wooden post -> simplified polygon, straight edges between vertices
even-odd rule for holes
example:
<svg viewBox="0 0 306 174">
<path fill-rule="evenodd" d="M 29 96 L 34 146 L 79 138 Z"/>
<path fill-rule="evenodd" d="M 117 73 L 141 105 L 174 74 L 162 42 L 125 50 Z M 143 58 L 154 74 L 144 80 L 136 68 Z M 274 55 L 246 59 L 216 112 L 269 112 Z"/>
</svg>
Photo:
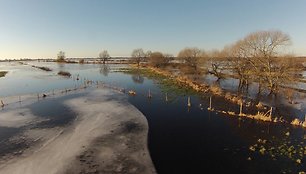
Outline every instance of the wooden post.
<svg viewBox="0 0 306 174">
<path fill-rule="evenodd" d="M 191 103 L 190 98 L 189 96 L 188 99 L 187 103 L 188 107 L 191 107 Z"/>
<path fill-rule="evenodd" d="M 167 103 L 168 101 L 168 97 L 166 92 L 166 96 L 165 99 Z M 305 118 L 306 120 L 306 115 Z"/>
<path fill-rule="evenodd" d="M 239 116 L 242 116 L 243 115 L 242 111 L 243 107 L 243 102 L 241 102 L 240 105 L 240 111 Z"/>
<path fill-rule="evenodd" d="M 212 97 L 210 95 L 210 104 L 209 108 L 212 109 Z"/>
<path fill-rule="evenodd" d="M 212 97 L 210 95 L 210 100 L 208 109 L 209 111 L 212 110 Z"/>
<path fill-rule="evenodd" d="M 21 102 L 21 96 L 19 96 L 19 102 Z"/>
<path fill-rule="evenodd" d="M 148 98 L 152 98 L 152 96 L 149 88 L 148 97 Z"/>
<path fill-rule="evenodd" d="M 5 106 L 3 101 L 1 99 L 1 107 L 4 107 Z"/>
</svg>

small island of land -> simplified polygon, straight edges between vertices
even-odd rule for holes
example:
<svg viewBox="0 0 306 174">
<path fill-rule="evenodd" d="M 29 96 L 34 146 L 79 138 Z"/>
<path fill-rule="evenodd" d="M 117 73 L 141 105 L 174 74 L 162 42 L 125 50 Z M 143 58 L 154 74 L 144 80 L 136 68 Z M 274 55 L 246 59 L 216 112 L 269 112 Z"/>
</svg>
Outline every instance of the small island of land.
<svg viewBox="0 0 306 174">
<path fill-rule="evenodd" d="M 0 77 L 4 77 L 8 72 L 6 71 L 0 71 Z"/>
</svg>

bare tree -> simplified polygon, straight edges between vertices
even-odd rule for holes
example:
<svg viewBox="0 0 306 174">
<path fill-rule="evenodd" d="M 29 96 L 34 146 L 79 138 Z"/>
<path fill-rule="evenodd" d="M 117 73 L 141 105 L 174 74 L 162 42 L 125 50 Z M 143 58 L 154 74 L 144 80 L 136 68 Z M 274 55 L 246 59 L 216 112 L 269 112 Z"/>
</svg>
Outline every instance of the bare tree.
<svg viewBox="0 0 306 174">
<path fill-rule="evenodd" d="M 65 62 L 65 57 L 66 59 L 65 52 L 61 51 L 60 51 L 57 55 L 57 62 Z"/>
<path fill-rule="evenodd" d="M 260 78 L 260 84 L 264 81 L 270 91 L 270 94 L 277 93 L 279 85 L 281 81 L 285 83 L 284 79 L 280 78 L 279 79 L 279 75 L 286 76 L 291 73 L 287 71 L 282 72 L 284 68 L 287 69 L 290 67 L 285 67 L 285 64 L 280 63 L 278 57 L 280 57 L 282 53 L 282 49 L 290 44 L 290 36 L 280 31 L 276 31 L 272 30 L 273 31 L 260 31 L 252 33 L 245 37 L 242 42 L 245 44 L 248 54 L 248 61 L 253 67 L 258 78 Z"/>
<path fill-rule="evenodd" d="M 196 71 L 198 67 L 202 56 L 202 51 L 200 49 L 196 48 L 186 48 L 182 50 L 181 50 L 178 55 L 178 58 L 182 60 L 184 64 L 186 64 L 188 66 L 193 67 Z"/>
<path fill-rule="evenodd" d="M 103 63 L 104 65 L 108 59 L 109 61 L 110 56 L 111 55 L 109 55 L 107 50 L 104 50 L 100 52 L 99 55 L 99 60 L 100 58 Z"/>
<path fill-rule="evenodd" d="M 149 57 L 149 61 L 152 66 L 159 67 L 167 63 L 167 60 L 161 52 L 154 52 L 152 53 L 151 53 Z"/>
<path fill-rule="evenodd" d="M 146 55 L 143 50 L 144 49 L 137 49 L 133 50 L 133 51 L 131 55 L 133 62 L 137 64 L 138 68 L 139 67 L 141 62 L 145 60 L 146 56 Z"/>
<path fill-rule="evenodd" d="M 168 64 L 172 61 L 174 60 L 174 56 L 171 54 L 167 54 L 167 53 L 163 55 L 165 59 L 165 63 Z"/>
<path fill-rule="evenodd" d="M 242 91 L 243 89 L 248 90 L 249 83 L 252 77 L 252 76 L 257 74 L 258 73 L 254 74 L 254 70 L 250 64 L 248 60 L 248 50 L 242 40 L 239 40 L 233 45 L 224 48 L 223 52 L 225 52 L 226 56 L 227 57 L 230 70 L 232 70 L 234 76 L 236 76 L 239 80 L 238 91 Z"/>
<path fill-rule="evenodd" d="M 213 50 L 207 53 L 206 54 L 207 59 L 208 63 L 208 65 L 210 65 L 209 69 L 208 67 L 208 71 L 211 75 L 212 74 L 218 78 L 217 80 L 218 82 L 221 78 L 225 78 L 222 76 L 224 76 L 223 72 L 225 65 L 223 58 L 222 52 L 221 52 L 218 50 Z"/>
</svg>

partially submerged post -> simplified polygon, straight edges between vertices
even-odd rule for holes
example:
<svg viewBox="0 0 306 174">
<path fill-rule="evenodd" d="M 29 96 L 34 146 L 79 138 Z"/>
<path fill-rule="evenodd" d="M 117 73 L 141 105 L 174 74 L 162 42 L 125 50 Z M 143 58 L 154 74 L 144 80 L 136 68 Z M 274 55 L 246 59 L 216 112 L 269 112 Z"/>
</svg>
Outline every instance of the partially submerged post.
<svg viewBox="0 0 306 174">
<path fill-rule="evenodd" d="M 271 107 L 270 112 L 270 118 L 272 118 L 273 107 Z"/>
<path fill-rule="evenodd" d="M 191 107 L 191 103 L 190 98 L 189 96 L 188 99 L 187 103 L 188 107 Z"/>
<path fill-rule="evenodd" d="M 3 101 L 1 99 L 1 107 L 4 107 L 5 106 Z"/>
<path fill-rule="evenodd" d="M 240 105 L 240 109 L 239 116 L 243 116 L 242 110 L 243 108 L 243 102 L 241 100 Z"/>
<path fill-rule="evenodd" d="M 152 96 L 150 90 L 150 88 L 148 92 L 148 97 L 149 99 L 153 97 Z"/>
<path fill-rule="evenodd" d="M 212 110 L 212 97 L 210 95 L 210 101 L 208 110 L 210 110 L 208 111 Z"/>
<path fill-rule="evenodd" d="M 166 102 L 168 102 L 168 99 L 167 92 L 165 98 Z"/>
</svg>

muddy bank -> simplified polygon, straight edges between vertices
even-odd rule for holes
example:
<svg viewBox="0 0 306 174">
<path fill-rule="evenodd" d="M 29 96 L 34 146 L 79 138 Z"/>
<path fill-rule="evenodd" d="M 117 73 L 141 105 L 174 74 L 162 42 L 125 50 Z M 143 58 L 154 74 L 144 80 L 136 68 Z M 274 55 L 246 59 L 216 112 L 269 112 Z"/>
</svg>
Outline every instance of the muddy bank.
<svg viewBox="0 0 306 174">
<path fill-rule="evenodd" d="M 44 173 L 156 173 L 150 157 L 147 147 L 148 124 L 144 116 L 136 108 L 129 104 L 124 96 L 105 89 L 98 89 L 80 96 L 63 100 L 63 104 L 72 110 L 76 115 L 74 120 L 64 125 L 48 127 L 35 127 L 37 120 L 46 121 L 40 118 L 27 110 L 19 110 L 26 119 L 18 119 L 13 117 L 16 113 L 16 110 L 6 111 L 6 116 L 1 119 L 5 120 L 12 115 L 12 119 L 8 120 L 9 126 L 14 128 L 22 126 L 21 132 L 9 139 L 18 142 L 27 144 L 21 148 L 12 149 L 12 153 L 4 154 L 5 158 L 0 159 L 0 173 L 23 173 L 27 174 Z M 17 120 L 16 125 L 13 125 L 12 120 Z M 27 125 L 35 125 L 28 128 Z M 10 146 L 9 142 L 6 146 Z"/>
</svg>

